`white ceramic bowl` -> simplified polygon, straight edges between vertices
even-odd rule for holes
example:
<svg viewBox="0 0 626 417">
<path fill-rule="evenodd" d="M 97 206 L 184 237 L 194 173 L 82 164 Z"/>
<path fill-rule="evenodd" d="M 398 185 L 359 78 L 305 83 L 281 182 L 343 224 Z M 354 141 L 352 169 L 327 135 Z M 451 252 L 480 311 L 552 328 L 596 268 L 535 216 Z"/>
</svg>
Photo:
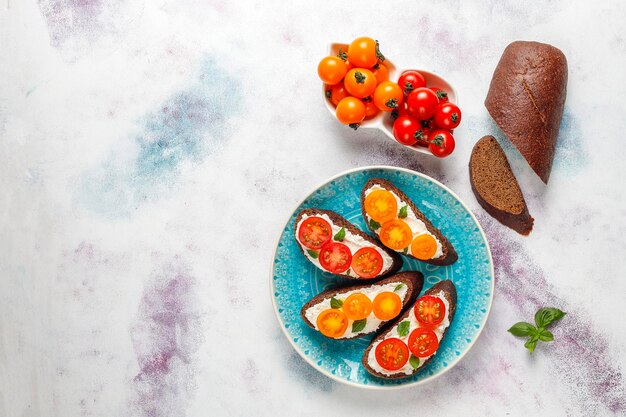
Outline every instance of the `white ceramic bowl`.
<svg viewBox="0 0 626 417">
<path fill-rule="evenodd" d="M 389 70 L 389 80 L 396 81 L 403 72 L 410 70 L 418 70 L 424 77 L 428 87 L 432 87 L 439 88 L 447 92 L 449 101 L 458 105 L 458 96 L 453 86 L 443 78 L 435 73 L 416 68 L 406 69 L 398 69 L 388 57 L 384 62 Z M 360 123 L 360 128 L 371 128 L 381 130 L 386 136 L 399 145 L 427 155 L 434 156 L 426 147 L 403 145 L 396 141 L 393 135 L 393 122 L 391 121 L 389 112 L 381 112 L 376 116 Z M 337 55 L 340 48 L 347 53 L 349 44 L 333 43 L 329 45 L 329 55 Z M 322 96 L 325 104 L 329 112 L 335 117 L 335 107 L 325 95 L 327 89 L 326 85 L 322 84 Z"/>
</svg>

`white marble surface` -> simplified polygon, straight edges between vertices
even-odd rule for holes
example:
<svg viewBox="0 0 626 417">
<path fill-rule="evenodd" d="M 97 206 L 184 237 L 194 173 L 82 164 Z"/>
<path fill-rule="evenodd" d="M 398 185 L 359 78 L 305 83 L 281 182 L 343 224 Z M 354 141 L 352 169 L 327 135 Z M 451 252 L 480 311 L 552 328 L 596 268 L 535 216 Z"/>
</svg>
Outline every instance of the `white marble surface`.
<svg viewBox="0 0 626 417">
<path fill-rule="evenodd" d="M 540 414 L 554 416 L 625 415 L 626 315 L 625 107 L 626 13 L 621 1 L 481 2 L 283 2 L 279 7 L 263 2 L 110 0 L 0 1 L 0 190 L 0 416 L 205 416 L 444 415 L 487 416 Z M 474 348 L 456 368 L 431 384 L 394 392 L 367 392 L 335 383 L 308 366 L 292 349 L 277 324 L 269 297 L 268 273 L 276 236 L 297 201 L 320 181 L 345 169 L 372 164 L 389 164 L 420 170 L 444 182 L 462 197 L 479 217 L 491 242 L 497 269 L 496 295 L 489 323 Z M 505 45 L 516 39 L 547 41 L 561 48 L 569 60 L 569 93 L 550 186 L 544 187 L 510 146 L 506 148 L 536 221 L 531 237 L 522 238 L 491 220 L 477 204 L 468 185 L 467 162 L 472 145 L 481 135 L 493 133 L 503 140 L 482 105 L 493 69 Z M 401 66 L 434 70 L 451 80 L 458 90 L 464 115 L 454 156 L 439 162 L 402 149 L 377 132 L 345 129 L 329 116 L 321 101 L 315 68 L 330 41 L 348 41 L 362 34 L 378 37 L 385 53 Z M 531 319 L 537 306 L 555 305 L 570 313 L 554 330 L 556 342 L 540 346 L 532 358 L 506 330 L 514 321 Z"/>
</svg>

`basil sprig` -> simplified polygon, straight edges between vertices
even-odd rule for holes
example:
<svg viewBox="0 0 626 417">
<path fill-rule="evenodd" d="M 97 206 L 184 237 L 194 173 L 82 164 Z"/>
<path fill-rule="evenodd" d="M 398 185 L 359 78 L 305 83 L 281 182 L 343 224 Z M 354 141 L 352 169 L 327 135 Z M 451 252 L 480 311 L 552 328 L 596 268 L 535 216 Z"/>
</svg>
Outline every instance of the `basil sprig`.
<svg viewBox="0 0 626 417">
<path fill-rule="evenodd" d="M 400 210 L 398 216 L 401 219 L 406 218 L 408 214 L 408 205 L 404 205 Z"/>
<path fill-rule="evenodd" d="M 410 324 L 409 320 L 405 320 L 398 324 L 397 329 L 398 334 L 401 338 L 409 334 Z"/>
<path fill-rule="evenodd" d="M 532 354 L 537 346 L 538 341 L 549 342 L 554 340 L 554 335 L 546 328 L 550 325 L 564 317 L 566 313 L 557 308 L 540 308 L 535 315 L 535 326 L 527 322 L 519 322 L 513 325 L 508 331 L 516 337 L 526 337 L 528 338 L 524 345 L 530 352 Z"/>
<path fill-rule="evenodd" d="M 333 308 L 338 309 L 342 307 L 343 303 L 343 301 L 338 299 L 334 297 L 331 297 L 330 304 L 331 308 Z"/>
<path fill-rule="evenodd" d="M 370 219 L 369 224 L 372 229 L 375 230 L 379 229 L 381 227 L 380 223 L 376 222 L 374 219 Z"/>
<path fill-rule="evenodd" d="M 334 235 L 333 239 L 336 241 L 342 242 L 344 239 L 346 235 L 346 231 L 344 227 L 343 227 Z"/>
<path fill-rule="evenodd" d="M 361 331 L 365 328 L 367 321 L 366 317 L 365 319 L 357 320 L 353 322 L 352 327 L 352 331 L 353 333 L 357 333 Z"/>
</svg>

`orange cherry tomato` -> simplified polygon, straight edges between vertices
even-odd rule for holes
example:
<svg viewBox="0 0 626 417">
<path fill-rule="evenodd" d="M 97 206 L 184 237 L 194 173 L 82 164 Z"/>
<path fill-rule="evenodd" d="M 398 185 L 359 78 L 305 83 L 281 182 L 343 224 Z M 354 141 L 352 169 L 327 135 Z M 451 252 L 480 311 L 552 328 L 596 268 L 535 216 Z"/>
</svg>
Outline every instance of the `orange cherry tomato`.
<svg viewBox="0 0 626 417">
<path fill-rule="evenodd" d="M 432 296 L 422 296 L 417 301 L 414 307 L 414 313 L 417 320 L 423 325 L 427 327 L 431 327 L 439 325 L 444 320 L 445 314 L 445 305 L 440 298 Z"/>
<path fill-rule="evenodd" d="M 342 308 L 345 314 L 349 319 L 354 320 L 360 320 L 368 317 L 372 311 L 372 302 L 365 294 L 359 293 L 354 293 L 347 297 L 343 303 Z"/>
<path fill-rule="evenodd" d="M 349 95 L 344 86 L 343 82 L 338 83 L 332 86 L 327 86 L 326 92 L 326 96 L 332 103 L 336 107 L 342 99 Z"/>
<path fill-rule="evenodd" d="M 411 243 L 413 237 L 411 229 L 405 221 L 398 219 L 387 221 L 382 225 L 379 236 L 382 243 L 389 248 L 396 250 L 400 250 L 408 247 Z"/>
<path fill-rule="evenodd" d="M 381 320 L 386 321 L 395 318 L 400 312 L 402 308 L 402 299 L 394 292 L 386 291 L 378 294 L 373 301 L 373 310 L 376 317 Z"/>
<path fill-rule="evenodd" d="M 406 344 L 401 340 L 397 338 L 389 338 L 380 342 L 375 349 L 375 356 L 376 360 L 381 367 L 387 370 L 393 371 L 401 368 L 406 364 L 409 359 L 409 350 Z"/>
<path fill-rule="evenodd" d="M 412 255 L 418 259 L 423 260 L 427 260 L 432 258 L 435 254 L 437 250 L 437 243 L 434 237 L 428 234 L 423 234 L 416 237 L 413 241 L 411 245 L 411 251 Z"/>
<path fill-rule="evenodd" d="M 369 70 L 361 68 L 353 68 L 345 74 L 344 84 L 348 93 L 357 98 L 364 98 L 371 95 L 375 91 L 377 83 L 376 79 L 372 72 Z"/>
<path fill-rule="evenodd" d="M 356 39 L 349 45 L 348 52 L 348 58 L 354 67 L 370 68 L 375 66 L 381 56 L 383 61 L 384 59 L 378 50 L 378 42 L 371 38 L 367 37 L 361 37 Z"/>
<path fill-rule="evenodd" d="M 306 219 L 301 223 L 298 234 L 298 239 L 301 244 L 310 249 L 319 249 L 332 238 L 332 230 L 330 225 L 327 221 L 320 217 L 313 216 Z"/>
<path fill-rule="evenodd" d="M 378 189 L 369 193 L 365 199 L 364 205 L 366 213 L 374 220 L 377 222 L 382 223 L 396 218 L 397 214 L 397 202 L 393 194 L 386 190 Z"/>
<path fill-rule="evenodd" d="M 333 308 L 322 311 L 319 315 L 316 322 L 317 327 L 322 334 L 331 338 L 337 338 L 343 336 L 348 326 L 348 319 L 343 311 Z"/>
<path fill-rule="evenodd" d="M 365 247 L 358 250 L 353 256 L 351 266 L 352 270 L 361 278 L 372 278 L 377 276 L 381 272 L 383 265 L 383 260 L 381 255 L 378 250 L 377 250 L 372 247 Z"/>
<path fill-rule="evenodd" d="M 432 330 L 420 327 L 414 330 L 409 336 L 408 343 L 408 347 L 414 355 L 420 358 L 428 357 L 435 353 L 439 345 L 439 341 L 436 335 Z"/>
<path fill-rule="evenodd" d="M 387 81 L 378 84 L 374 93 L 374 102 L 379 109 L 383 111 L 391 111 L 397 108 L 402 103 L 404 96 L 402 89 L 395 82 Z"/>
<path fill-rule="evenodd" d="M 348 70 L 345 62 L 341 58 L 334 56 L 328 56 L 323 58 L 318 65 L 318 74 L 321 80 L 326 84 L 330 85 L 334 85 L 340 82 L 345 76 Z"/>
<path fill-rule="evenodd" d="M 370 119 L 376 116 L 379 112 L 379 110 L 374 103 L 372 99 L 371 99 L 364 101 L 365 107 L 366 112 L 365 119 Z"/>
<path fill-rule="evenodd" d="M 359 123 L 363 121 L 365 117 L 366 112 L 364 103 L 360 99 L 353 97 L 349 96 L 342 99 L 338 104 L 336 108 L 336 116 L 339 121 L 344 124 L 350 125 Z"/>
<path fill-rule="evenodd" d="M 372 72 L 376 78 L 378 84 L 380 84 L 384 82 L 389 81 L 389 70 L 385 64 L 379 62 L 372 68 Z"/>
</svg>

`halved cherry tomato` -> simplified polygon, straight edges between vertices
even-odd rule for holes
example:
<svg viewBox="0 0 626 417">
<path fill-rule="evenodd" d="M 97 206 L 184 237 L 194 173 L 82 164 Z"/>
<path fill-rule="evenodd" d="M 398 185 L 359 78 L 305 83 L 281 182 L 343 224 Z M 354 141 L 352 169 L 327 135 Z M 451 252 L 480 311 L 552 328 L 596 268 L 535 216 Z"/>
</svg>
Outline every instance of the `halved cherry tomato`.
<svg viewBox="0 0 626 417">
<path fill-rule="evenodd" d="M 332 273 L 341 273 L 346 271 L 351 265 L 352 257 L 349 247 L 342 243 L 330 241 L 321 248 L 318 259 L 322 267 L 326 270 Z"/>
<path fill-rule="evenodd" d="M 373 73 L 369 70 L 361 68 L 353 68 L 345 74 L 344 84 L 347 91 L 353 96 L 359 98 L 363 98 L 372 95 L 376 89 L 377 83 L 376 79 Z"/>
<path fill-rule="evenodd" d="M 368 194 L 365 199 L 364 205 L 366 213 L 374 220 L 377 222 L 382 223 L 395 218 L 397 214 L 397 202 L 393 194 L 387 190 L 377 189 Z"/>
<path fill-rule="evenodd" d="M 367 98 L 363 100 L 365 105 L 365 119 L 370 119 L 374 117 L 379 113 L 379 109 L 376 106 L 371 98 Z"/>
<path fill-rule="evenodd" d="M 430 356 L 435 353 L 439 345 L 438 339 L 435 333 L 429 329 L 420 327 L 412 331 L 408 340 L 408 348 L 414 355 L 420 358 L 424 358 Z"/>
<path fill-rule="evenodd" d="M 439 101 L 436 94 L 429 88 L 422 87 L 415 89 L 408 95 L 407 100 L 408 110 L 411 115 L 419 120 L 426 120 L 433 116 L 438 107 Z"/>
<path fill-rule="evenodd" d="M 318 250 L 332 238 L 332 230 L 330 225 L 327 221 L 320 217 L 309 217 L 301 223 L 298 235 L 299 240 L 306 248 Z"/>
<path fill-rule="evenodd" d="M 452 103 L 444 103 L 439 105 L 435 113 L 434 118 L 435 125 L 440 129 L 451 130 L 455 129 L 459 125 L 461 121 L 461 112 L 458 106 Z"/>
<path fill-rule="evenodd" d="M 422 74 L 417 71 L 413 70 L 409 70 L 402 73 L 398 80 L 398 84 L 403 91 L 406 96 L 415 89 L 419 88 L 426 87 L 426 83 L 425 79 Z"/>
<path fill-rule="evenodd" d="M 404 116 L 400 116 L 394 121 L 393 128 L 393 134 L 395 138 L 399 143 L 410 146 L 414 145 L 418 140 L 416 134 L 421 128 L 421 123 L 411 116 L 406 115 Z"/>
<path fill-rule="evenodd" d="M 454 151 L 455 147 L 455 142 L 454 138 L 450 132 L 446 130 L 436 130 L 431 133 L 429 141 L 429 149 L 434 156 L 441 157 L 445 157 L 449 155 Z"/>
<path fill-rule="evenodd" d="M 406 344 L 401 340 L 397 338 L 389 338 L 380 342 L 375 349 L 375 356 L 378 363 L 384 369 L 392 371 L 402 368 L 407 362 L 409 358 L 409 350 Z"/>
<path fill-rule="evenodd" d="M 430 89 L 435 92 L 439 100 L 440 105 L 441 104 L 444 103 L 449 102 L 448 93 L 441 89 L 437 87 L 431 87 Z"/>
<path fill-rule="evenodd" d="M 330 86 L 326 90 L 326 96 L 332 103 L 336 107 L 342 99 L 349 95 L 344 86 L 343 82 Z"/>
<path fill-rule="evenodd" d="M 432 131 L 430 128 L 424 127 L 422 127 L 416 131 L 414 136 L 417 140 L 417 145 L 421 146 L 428 147 L 429 143 L 430 136 Z"/>
<path fill-rule="evenodd" d="M 371 68 L 378 62 L 380 56 L 382 56 L 378 50 L 378 42 L 371 38 L 367 37 L 361 37 L 354 40 L 348 47 L 348 58 L 354 67 Z"/>
<path fill-rule="evenodd" d="M 396 83 L 389 81 L 384 81 L 386 82 L 379 83 L 374 92 L 374 103 L 381 111 L 391 111 L 396 108 L 402 103 L 404 97 L 401 89 Z"/>
<path fill-rule="evenodd" d="M 436 326 L 443 321 L 446 313 L 445 309 L 445 305 L 441 299 L 437 297 L 425 295 L 418 299 L 414 307 L 414 313 L 417 320 L 426 327 L 431 327 Z"/>
<path fill-rule="evenodd" d="M 373 307 L 372 302 L 365 294 L 361 293 L 354 293 L 347 297 L 343 303 L 342 308 L 347 317 L 352 320 L 361 320 L 369 316 L 372 311 Z"/>
<path fill-rule="evenodd" d="M 349 96 L 342 99 L 338 104 L 336 108 L 336 116 L 339 121 L 344 124 L 351 125 L 357 124 L 364 120 L 365 116 L 365 105 L 360 99 L 353 97 Z"/>
<path fill-rule="evenodd" d="M 381 255 L 378 250 L 377 250 L 372 247 L 365 247 L 358 250 L 353 256 L 351 266 L 352 270 L 361 278 L 372 278 L 376 276 L 381 272 L 383 265 L 383 260 Z"/>
<path fill-rule="evenodd" d="M 402 308 L 402 299 L 394 292 L 386 291 L 378 294 L 373 301 L 373 310 L 376 317 L 381 320 L 386 321 L 395 318 L 400 312 Z"/>
<path fill-rule="evenodd" d="M 318 74 L 321 80 L 326 84 L 330 85 L 334 85 L 340 82 L 345 76 L 348 70 L 345 62 L 341 58 L 334 56 L 328 56 L 323 58 L 318 65 Z"/>
<path fill-rule="evenodd" d="M 383 244 L 388 247 L 395 250 L 400 250 L 408 247 L 413 239 L 412 231 L 406 222 L 399 219 L 395 219 L 386 222 L 382 225 L 379 236 L 380 239 Z"/>
<path fill-rule="evenodd" d="M 387 67 L 387 66 L 382 63 L 378 62 L 371 70 L 374 75 L 376 79 L 378 84 L 381 84 L 382 82 L 389 81 L 389 71 Z"/>
<path fill-rule="evenodd" d="M 411 252 L 413 256 L 421 260 L 428 260 L 432 258 L 435 254 L 437 250 L 437 243 L 434 237 L 428 234 L 424 233 L 424 234 L 417 236 L 413 241 L 411 245 Z"/>
<path fill-rule="evenodd" d="M 327 337 L 336 338 L 341 337 L 345 332 L 348 326 L 348 319 L 345 313 L 338 309 L 331 309 L 333 308 L 322 311 L 319 315 L 316 322 L 317 327 L 320 332 Z"/>
</svg>

